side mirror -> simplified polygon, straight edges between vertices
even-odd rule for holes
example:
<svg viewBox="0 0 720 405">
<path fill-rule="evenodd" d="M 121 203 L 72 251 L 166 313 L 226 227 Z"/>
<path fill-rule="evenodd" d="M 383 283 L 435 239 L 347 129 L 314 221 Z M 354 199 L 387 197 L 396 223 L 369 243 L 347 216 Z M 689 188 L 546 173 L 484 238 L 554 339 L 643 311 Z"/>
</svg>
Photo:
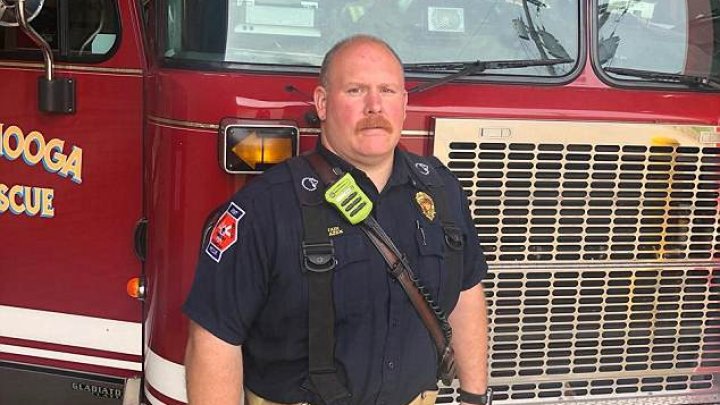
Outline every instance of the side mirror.
<svg viewBox="0 0 720 405">
<path fill-rule="evenodd" d="M 16 27 L 20 25 L 20 20 L 19 11 L 20 3 L 23 3 L 23 9 L 25 17 L 28 23 L 30 22 L 38 16 L 44 4 L 44 0 L 26 0 L 23 2 L 16 0 L 0 0 L 0 26 L 11 27 Z"/>
<path fill-rule="evenodd" d="M 54 64 L 52 51 L 46 41 L 28 24 L 40 13 L 45 0 L 0 0 L 0 26 L 11 27 L 19 27 L 34 42 L 40 47 L 44 58 L 45 75 L 38 78 L 38 107 L 40 111 L 49 113 L 70 114 L 75 113 L 75 82 L 69 78 L 57 78 L 53 77 Z"/>
</svg>

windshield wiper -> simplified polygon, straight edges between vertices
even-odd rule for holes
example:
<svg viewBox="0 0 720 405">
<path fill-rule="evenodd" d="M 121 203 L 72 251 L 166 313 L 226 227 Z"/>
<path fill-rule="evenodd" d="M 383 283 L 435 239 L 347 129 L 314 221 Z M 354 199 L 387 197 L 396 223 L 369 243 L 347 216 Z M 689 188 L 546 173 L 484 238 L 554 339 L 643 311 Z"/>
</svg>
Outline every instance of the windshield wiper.
<svg viewBox="0 0 720 405">
<path fill-rule="evenodd" d="M 543 66 L 549 66 L 574 62 L 573 59 L 531 59 L 527 60 L 501 60 L 489 61 L 457 62 L 417 63 L 404 64 L 403 66 L 406 71 L 417 72 L 446 72 L 456 70 L 458 71 L 440 78 L 434 81 L 430 81 L 414 87 L 407 92 L 410 93 L 418 93 L 450 82 L 459 78 L 481 73 L 487 70 L 508 69 Z"/>
<path fill-rule="evenodd" d="M 664 83 L 682 84 L 690 86 L 712 88 L 710 89 L 720 90 L 720 80 L 707 76 L 678 74 L 636 69 L 611 67 L 608 67 L 603 70 L 611 73 L 626 76 L 648 79 L 652 81 Z"/>
</svg>

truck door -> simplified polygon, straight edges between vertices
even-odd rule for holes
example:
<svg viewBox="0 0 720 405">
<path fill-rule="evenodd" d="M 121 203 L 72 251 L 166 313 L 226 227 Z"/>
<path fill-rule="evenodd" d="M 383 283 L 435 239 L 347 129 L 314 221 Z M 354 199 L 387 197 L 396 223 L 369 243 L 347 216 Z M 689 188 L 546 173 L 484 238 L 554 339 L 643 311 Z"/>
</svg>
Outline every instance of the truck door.
<svg viewBox="0 0 720 405">
<path fill-rule="evenodd" d="M 130 376 L 140 373 L 142 352 L 141 303 L 126 293 L 127 281 L 142 274 L 141 261 L 134 255 L 133 232 L 142 215 L 142 166 L 143 60 L 136 2 L 107 0 L 45 0 L 44 6 L 30 24 L 52 49 L 55 60 L 54 76 L 69 78 L 75 88 L 75 104 L 67 110 L 53 113 L 41 112 L 38 106 L 38 79 L 44 75 L 43 58 L 38 46 L 18 27 L 0 26 L 0 360 L 33 364 L 117 376 Z"/>
</svg>

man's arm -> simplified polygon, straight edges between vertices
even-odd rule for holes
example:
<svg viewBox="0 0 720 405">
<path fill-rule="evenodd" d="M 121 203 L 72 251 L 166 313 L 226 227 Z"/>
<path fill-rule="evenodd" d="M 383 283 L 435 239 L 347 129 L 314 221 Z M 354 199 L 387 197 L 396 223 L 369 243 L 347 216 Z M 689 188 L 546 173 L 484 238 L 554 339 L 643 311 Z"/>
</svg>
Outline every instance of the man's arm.
<svg viewBox="0 0 720 405">
<path fill-rule="evenodd" d="M 200 404 L 205 405 L 242 405 L 243 389 L 242 351 L 241 347 L 232 345 L 218 338 L 191 320 L 189 331 L 189 338 L 186 350 L 185 360 L 188 401 L 190 405 Z"/>
<path fill-rule="evenodd" d="M 488 328 L 487 307 L 483 287 L 480 283 L 471 288 L 461 292 L 458 303 L 449 318 L 453 331 L 452 344 L 455 356 L 461 388 L 466 392 L 478 394 L 486 393 L 488 368 L 487 364 Z"/>
</svg>

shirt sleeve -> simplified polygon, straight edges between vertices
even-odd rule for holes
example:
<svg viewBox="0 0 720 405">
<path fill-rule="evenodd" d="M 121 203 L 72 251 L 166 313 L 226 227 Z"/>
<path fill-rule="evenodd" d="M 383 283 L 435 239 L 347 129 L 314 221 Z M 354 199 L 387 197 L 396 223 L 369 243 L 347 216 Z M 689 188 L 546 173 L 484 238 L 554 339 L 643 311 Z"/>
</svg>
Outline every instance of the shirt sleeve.
<svg viewBox="0 0 720 405">
<path fill-rule="evenodd" d="M 451 202 L 453 210 L 460 215 L 459 222 L 466 236 L 463 260 L 462 291 L 466 290 L 473 287 L 479 283 L 487 276 L 488 268 L 485 257 L 481 248 L 480 243 L 474 223 L 471 216 L 468 199 L 457 178 L 446 168 L 443 169 L 446 179 L 446 187 L 450 188 L 448 195 L 452 198 Z"/>
<path fill-rule="evenodd" d="M 470 215 L 467 198 L 462 193 L 464 223 L 467 237 L 465 251 L 464 263 L 466 263 L 463 276 L 462 290 L 466 290 L 475 286 L 483 279 L 487 276 L 488 268 L 484 254 L 481 247 L 475 226 Z"/>
<path fill-rule="evenodd" d="M 260 310 L 268 291 L 268 240 L 272 240 L 272 235 L 267 234 L 272 227 L 263 226 L 264 216 L 257 207 L 269 206 L 257 201 L 250 201 L 241 195 L 226 204 L 216 223 L 202 244 L 193 284 L 183 307 L 184 312 L 188 317 L 214 335 L 229 344 L 238 345 L 243 343 L 254 320 Z"/>
</svg>

